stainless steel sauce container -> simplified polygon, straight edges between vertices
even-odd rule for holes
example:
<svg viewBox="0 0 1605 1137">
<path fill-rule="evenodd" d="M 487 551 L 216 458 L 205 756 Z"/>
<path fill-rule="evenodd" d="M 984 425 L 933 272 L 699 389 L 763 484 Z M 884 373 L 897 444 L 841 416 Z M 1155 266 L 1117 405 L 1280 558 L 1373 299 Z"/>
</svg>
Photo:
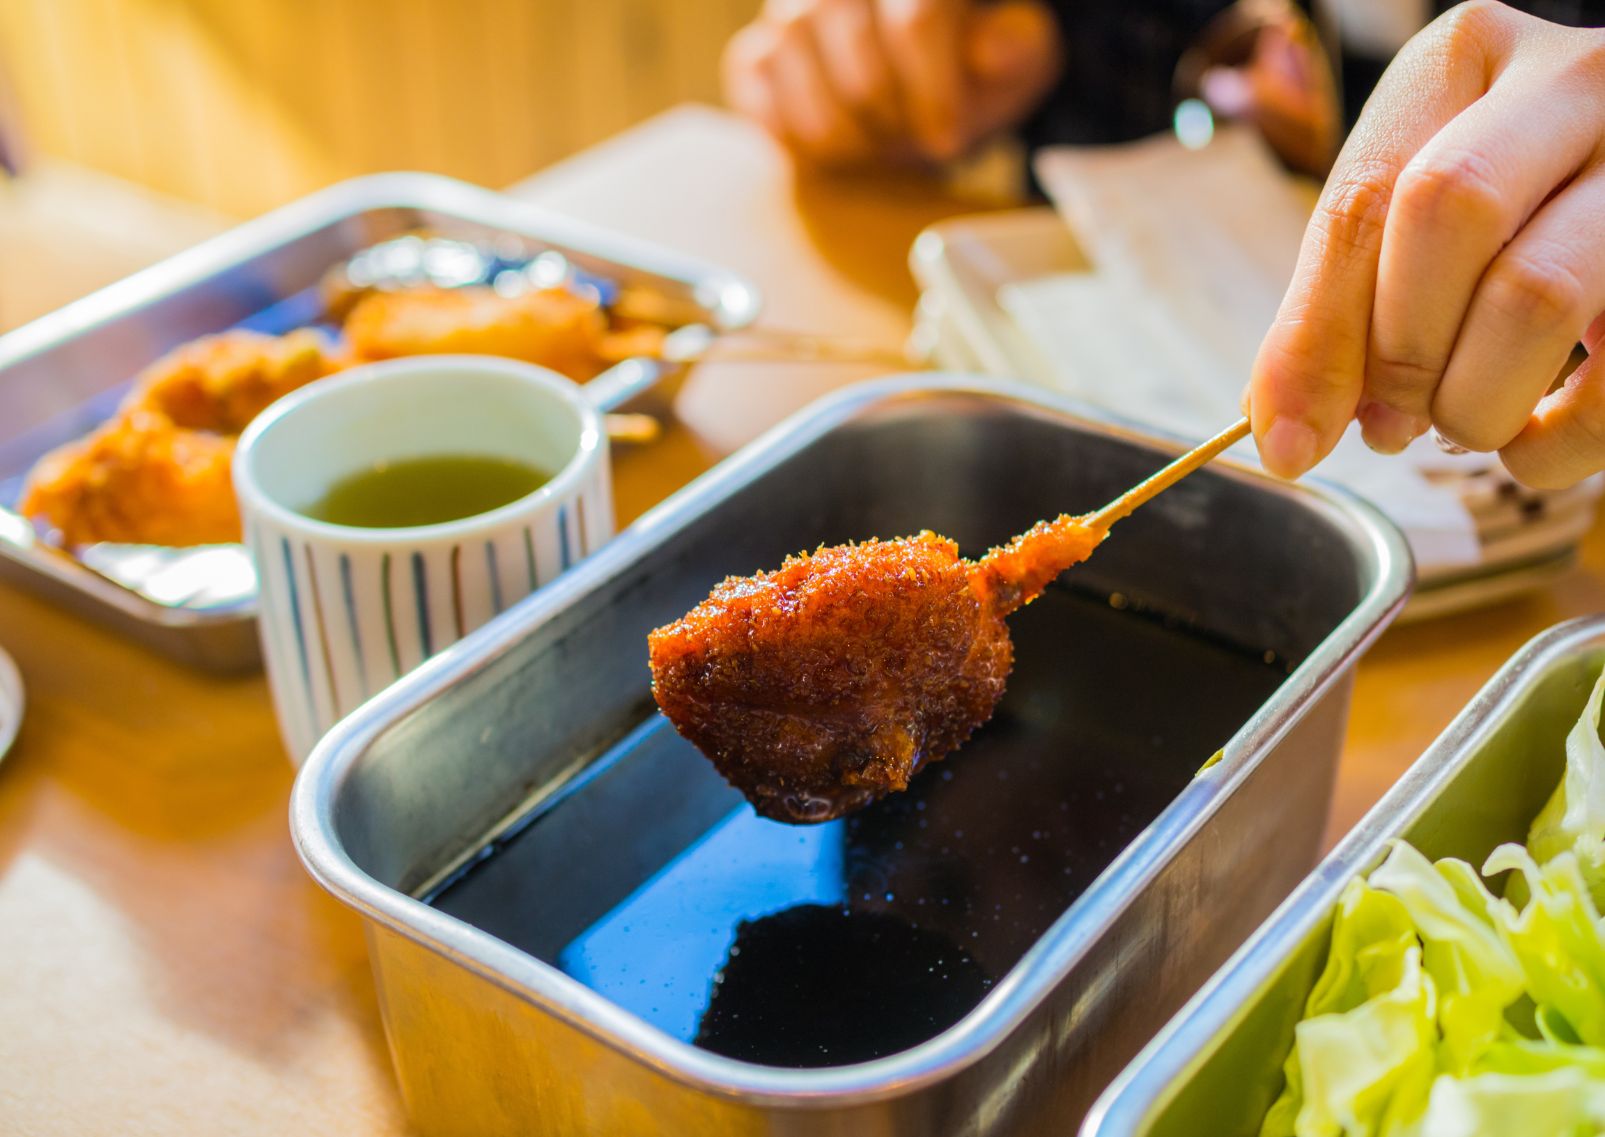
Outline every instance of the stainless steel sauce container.
<svg viewBox="0 0 1605 1137">
<path fill-rule="evenodd" d="M 503 834 L 549 807 L 651 728 L 644 633 L 685 611 L 727 572 L 752 570 L 814 543 L 933 527 L 977 552 L 1047 514 L 1093 508 L 1153 470 L 1172 450 L 1035 390 L 923 375 L 854 387 L 802 413 L 648 514 L 593 558 L 380 696 L 335 728 L 302 771 L 291 808 L 294 837 L 311 874 L 364 917 L 391 1048 L 408 1111 L 424 1134 L 1065 1134 L 1104 1085 L 1316 861 L 1358 655 L 1403 603 L 1412 574 L 1402 538 L 1369 508 L 1335 494 L 1275 482 L 1222 463 L 1197 475 L 1132 517 L 1077 574 L 1092 587 L 1165 612 L 1218 635 L 1302 662 L 1226 745 L 1223 759 L 1190 781 L 960 1022 L 918 1047 L 858 1065 L 801 1070 L 757 1066 L 704 1051 L 653 1028 L 547 963 L 416 899 Z M 585 864 L 549 865 L 545 912 L 595 906 L 611 880 L 641 880 L 732 806 L 670 777 L 635 810 L 636 828 L 593 839 Z"/>
</svg>

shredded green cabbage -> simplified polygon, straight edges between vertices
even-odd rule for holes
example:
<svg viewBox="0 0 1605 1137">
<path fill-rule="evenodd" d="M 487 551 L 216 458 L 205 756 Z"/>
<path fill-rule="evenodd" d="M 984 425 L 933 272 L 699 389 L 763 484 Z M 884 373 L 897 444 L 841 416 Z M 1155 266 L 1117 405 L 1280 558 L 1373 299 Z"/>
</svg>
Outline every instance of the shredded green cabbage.
<svg viewBox="0 0 1605 1137">
<path fill-rule="evenodd" d="M 1605 1134 L 1605 932 L 1599 912 L 1605 897 L 1605 749 L 1599 730 L 1605 680 L 1602 674 L 1567 741 L 1565 777 L 1532 826 L 1526 846 L 1507 843 L 1494 851 L 1479 872 L 1453 857 L 1433 863 L 1405 842 L 1392 842 L 1386 860 L 1364 880 L 1351 881 L 1338 903 L 1326 965 L 1311 992 L 1284 1068 L 1285 1087 L 1262 1123 L 1261 1137 L 1600 1137 Z M 1501 897 L 1484 879 L 1512 872 Z"/>
</svg>

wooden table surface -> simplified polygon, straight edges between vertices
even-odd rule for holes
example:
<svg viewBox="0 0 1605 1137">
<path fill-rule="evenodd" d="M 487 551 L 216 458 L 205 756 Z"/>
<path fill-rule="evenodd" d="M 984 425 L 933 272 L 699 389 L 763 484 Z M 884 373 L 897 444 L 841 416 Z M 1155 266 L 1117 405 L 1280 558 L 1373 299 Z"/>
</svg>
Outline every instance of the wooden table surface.
<svg viewBox="0 0 1605 1137">
<path fill-rule="evenodd" d="M 161 660 L 49 604 L 0 585 L 0 643 L 18 659 L 29 690 L 29 707 L 17 748 L 0 768 L 0 1133 L 37 1135 L 378 1135 L 404 1132 L 357 920 L 307 880 L 289 844 L 285 814 L 292 773 L 280 747 L 262 678 L 214 680 Z M 690 108 L 669 114 L 516 187 L 515 192 L 572 214 L 715 260 L 760 282 L 772 324 L 851 335 L 894 348 L 906 334 L 915 293 L 904 266 L 910 240 L 928 222 L 972 207 L 913 180 L 901 184 L 798 181 L 774 148 L 748 128 L 712 111 Z M 1552 622 L 1605 608 L 1605 533 L 1596 527 L 1581 566 L 1548 592 L 1482 612 L 1389 631 L 1361 665 L 1331 833 L 1347 829 L 1516 647 Z M 681 426 L 652 447 L 619 453 L 615 466 L 621 522 L 665 496 L 726 450 L 829 388 L 869 373 L 846 366 L 708 364 L 693 377 L 680 397 Z M 47 261 L 37 266 L 39 289 L 52 287 Z"/>
</svg>

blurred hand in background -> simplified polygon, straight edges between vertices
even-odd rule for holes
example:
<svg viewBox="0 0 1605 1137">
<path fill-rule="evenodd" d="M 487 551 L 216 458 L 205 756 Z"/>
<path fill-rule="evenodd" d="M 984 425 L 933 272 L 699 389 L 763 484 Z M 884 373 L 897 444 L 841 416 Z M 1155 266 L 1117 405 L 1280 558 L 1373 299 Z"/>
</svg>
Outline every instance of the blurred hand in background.
<svg viewBox="0 0 1605 1137">
<path fill-rule="evenodd" d="M 1036 0 L 768 0 L 759 17 L 733 37 L 724 53 L 723 76 L 727 101 L 805 159 L 837 167 L 879 161 L 942 161 L 959 156 L 984 139 L 1014 127 L 1030 115 L 1058 80 L 1064 63 L 1058 23 L 1048 6 Z"/>
<path fill-rule="evenodd" d="M 1244 22 L 1257 17 L 1264 21 L 1244 37 L 1248 46 L 1242 59 L 1204 67 L 1196 79 L 1196 91 L 1217 117 L 1251 123 L 1291 169 L 1320 178 L 1328 172 L 1337 150 L 1342 125 L 1339 98 L 1330 63 L 1313 24 L 1292 4 L 1260 4 L 1246 10 L 1240 4 L 1224 13 L 1223 31 L 1231 32 L 1232 18 L 1245 11 Z M 1181 66 L 1209 59 L 1209 27 Z"/>
</svg>

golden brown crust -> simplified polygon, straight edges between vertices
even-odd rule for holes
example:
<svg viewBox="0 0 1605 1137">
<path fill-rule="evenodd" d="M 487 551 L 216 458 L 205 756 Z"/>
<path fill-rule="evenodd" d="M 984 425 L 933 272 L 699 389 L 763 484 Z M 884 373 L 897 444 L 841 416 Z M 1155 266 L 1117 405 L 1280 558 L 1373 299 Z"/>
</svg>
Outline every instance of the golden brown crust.
<svg viewBox="0 0 1605 1137">
<path fill-rule="evenodd" d="M 485 354 L 517 359 L 549 367 L 574 379 L 588 379 L 604 368 L 600 347 L 608 328 L 605 314 L 597 303 L 560 289 L 545 289 L 506 298 L 488 287 L 475 286 L 451 289 L 425 288 L 370 293 L 354 305 L 343 328 L 354 354 L 365 361 L 426 354 Z"/>
<path fill-rule="evenodd" d="M 231 483 L 232 438 L 177 428 L 160 416 L 137 410 L 107 424 L 92 434 L 46 455 L 33 469 L 19 507 L 25 516 L 41 518 L 60 532 L 63 544 L 76 546 L 105 541 L 179 546 L 239 541 L 240 522 Z"/>
<path fill-rule="evenodd" d="M 955 543 L 927 532 L 916 537 L 825 548 L 790 559 L 776 572 L 726 580 L 688 616 L 651 634 L 649 644 L 655 696 L 668 717 L 764 815 L 794 822 L 823 822 L 904 787 L 920 767 L 954 750 L 991 716 L 1013 660 L 1005 621 L 972 589 L 970 564 L 958 557 Z"/>
<path fill-rule="evenodd" d="M 317 332 L 304 328 L 279 337 L 238 330 L 197 339 L 167 354 L 142 372 L 124 405 L 125 412 L 146 412 L 164 417 L 180 428 L 236 436 L 268 405 L 299 387 L 339 370 L 347 361 Z"/>
<path fill-rule="evenodd" d="M 993 549 L 976 564 L 978 582 L 992 597 L 992 603 L 1003 615 L 1035 600 L 1047 586 L 1066 569 L 1086 559 L 1107 535 L 1108 529 L 1090 523 L 1084 516 L 1062 515 L 1055 520 L 1040 522 L 1005 545 Z"/>
<path fill-rule="evenodd" d="M 25 516 L 45 521 L 68 547 L 107 541 L 179 546 L 240 541 L 240 521 L 230 473 L 236 435 L 274 400 L 343 366 L 345 361 L 318 333 L 305 329 L 279 337 L 238 330 L 198 339 L 167 354 L 140 373 L 118 416 L 90 435 L 47 454 L 31 472 L 18 508 Z"/>
<path fill-rule="evenodd" d="M 726 580 L 683 619 L 649 633 L 653 693 L 664 714 L 764 816 L 797 823 L 830 820 L 903 788 L 922 766 L 947 756 L 993 715 L 1013 663 L 1005 615 L 1036 597 L 1059 573 L 1088 556 L 1108 532 L 1082 518 L 1066 516 L 1036 526 L 975 564 L 959 558 L 956 543 L 927 531 L 910 538 L 829 547 L 787 559 L 778 571 Z"/>
</svg>

